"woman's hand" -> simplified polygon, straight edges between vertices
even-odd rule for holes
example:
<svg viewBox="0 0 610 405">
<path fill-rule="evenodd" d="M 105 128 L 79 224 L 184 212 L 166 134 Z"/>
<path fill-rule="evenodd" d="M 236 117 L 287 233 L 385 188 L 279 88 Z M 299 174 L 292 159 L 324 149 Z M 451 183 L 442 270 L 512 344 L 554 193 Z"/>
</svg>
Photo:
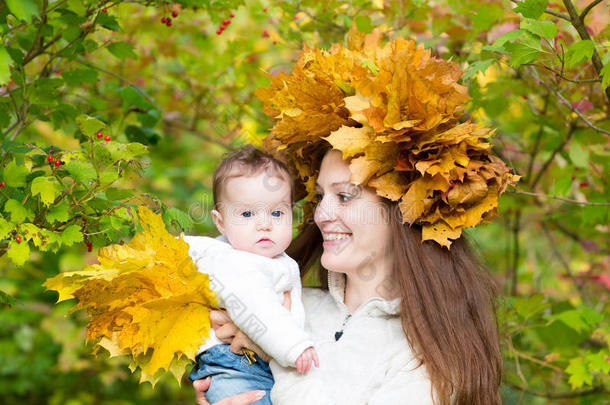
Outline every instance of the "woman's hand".
<svg viewBox="0 0 610 405">
<path fill-rule="evenodd" d="M 214 405 L 247 405 L 255 402 L 261 399 L 266 393 L 265 391 L 249 391 L 230 397 L 226 398 L 213 404 Z M 194 381 L 193 383 L 193 387 L 195 391 L 196 401 L 198 405 L 212 405 L 206 398 L 205 393 L 209 387 L 211 382 L 211 377 L 207 377 L 207 378 Z"/>
</svg>

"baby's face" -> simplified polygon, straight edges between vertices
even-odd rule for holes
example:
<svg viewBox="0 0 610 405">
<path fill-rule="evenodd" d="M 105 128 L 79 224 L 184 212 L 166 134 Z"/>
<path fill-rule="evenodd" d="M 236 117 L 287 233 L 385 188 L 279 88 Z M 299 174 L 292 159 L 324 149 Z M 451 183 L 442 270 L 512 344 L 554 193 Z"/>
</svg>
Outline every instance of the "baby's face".
<svg viewBox="0 0 610 405">
<path fill-rule="evenodd" d="M 292 238 L 292 220 L 291 191 L 289 183 L 283 179 L 269 175 L 265 172 L 249 177 L 242 176 L 229 179 L 226 183 L 218 205 L 219 209 L 214 216 L 215 222 L 220 232 L 226 236 L 233 248 L 271 258 L 276 256 L 284 251 L 290 243 Z"/>
</svg>

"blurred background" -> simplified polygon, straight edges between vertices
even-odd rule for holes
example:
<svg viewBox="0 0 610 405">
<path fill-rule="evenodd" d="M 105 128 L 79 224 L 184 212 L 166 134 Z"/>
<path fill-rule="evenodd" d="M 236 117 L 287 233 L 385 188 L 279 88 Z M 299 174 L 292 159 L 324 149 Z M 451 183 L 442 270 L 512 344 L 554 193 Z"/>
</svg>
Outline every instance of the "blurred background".
<svg viewBox="0 0 610 405">
<path fill-rule="evenodd" d="M 135 230 L 134 207 L 142 203 L 160 212 L 172 233 L 216 234 L 211 218 L 211 176 L 223 153 L 248 142 L 259 146 L 272 124 L 253 91 L 270 83 L 266 73 L 291 72 L 303 44 L 325 48 L 343 40 L 352 23 L 366 33 L 378 26 L 388 39 L 400 35 L 421 42 L 437 57 L 456 61 L 466 72 L 461 80 L 472 96 L 467 114 L 497 129 L 491 140 L 495 150 L 522 178 L 517 188 L 502 195 L 497 219 L 467 232 L 476 243 L 499 287 L 498 314 L 505 368 L 502 395 L 506 404 L 610 404 L 610 240 L 609 236 L 610 176 L 610 3 L 598 0 L 551 2 L 544 0 L 424 0 L 284 1 L 185 0 L 175 1 L 6 0 L 0 2 L 0 140 L 2 147 L 0 178 L 0 396 L 2 404 L 194 404 L 193 388 L 166 375 L 154 388 L 129 371 L 127 359 L 92 355 L 92 344 L 85 342 L 86 313 L 67 314 L 74 301 L 55 304 L 58 295 L 40 286 L 47 278 L 94 263 L 98 248 L 130 238 Z"/>
</svg>

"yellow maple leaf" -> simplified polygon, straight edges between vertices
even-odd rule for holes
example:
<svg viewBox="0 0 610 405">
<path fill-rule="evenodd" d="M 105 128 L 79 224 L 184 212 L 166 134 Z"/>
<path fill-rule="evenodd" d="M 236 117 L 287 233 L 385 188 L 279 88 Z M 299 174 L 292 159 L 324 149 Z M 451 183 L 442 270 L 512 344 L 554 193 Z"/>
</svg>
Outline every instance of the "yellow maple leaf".
<svg viewBox="0 0 610 405">
<path fill-rule="evenodd" d="M 132 358 L 132 371 L 139 369 L 141 373 L 141 382 L 148 381 L 154 385 L 162 373 L 170 371 L 180 381 L 187 364 L 194 360 L 196 350 L 210 333 L 209 310 L 217 307 L 216 295 L 210 290 L 208 274 L 199 273 L 188 253 L 188 244 L 181 238 L 176 238 L 168 233 L 160 216 L 141 205 L 138 210 L 142 231 L 137 233 L 128 244 L 112 245 L 100 249 L 98 257 L 100 264 L 90 265 L 82 271 L 61 274 L 46 281 L 43 286 L 60 293 L 59 301 L 75 297 L 79 301 L 73 310 L 85 309 L 90 317 L 87 329 L 87 339 L 95 342 L 97 352 L 99 346 L 109 351 L 111 356 L 126 355 Z"/>
</svg>

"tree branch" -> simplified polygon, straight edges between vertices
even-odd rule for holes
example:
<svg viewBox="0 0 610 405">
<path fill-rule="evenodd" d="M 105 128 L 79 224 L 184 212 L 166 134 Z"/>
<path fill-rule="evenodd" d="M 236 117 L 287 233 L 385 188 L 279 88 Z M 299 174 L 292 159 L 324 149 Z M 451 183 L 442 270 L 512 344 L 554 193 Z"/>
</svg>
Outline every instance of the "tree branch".
<svg viewBox="0 0 610 405">
<path fill-rule="evenodd" d="M 571 0 L 563 0 L 563 4 L 564 4 L 569 14 L 571 23 L 574 27 L 578 33 L 582 40 L 591 40 L 591 38 L 582 19 L 579 15 L 576 9 Z M 598 75 L 600 75 L 600 73 L 603 68 L 603 64 L 599 55 L 596 49 L 594 47 L 592 58 L 593 65 Z M 605 89 L 605 93 L 607 97 L 607 102 L 610 106 L 610 87 Z"/>
<path fill-rule="evenodd" d="M 557 196 L 538 193 L 530 192 L 519 190 L 507 190 L 508 193 L 512 193 L 538 197 L 545 198 L 550 198 L 574 204 L 594 206 L 610 206 L 610 203 L 605 202 L 601 203 L 596 202 L 580 201 L 572 199 Z"/>
<path fill-rule="evenodd" d="M 541 178 L 544 173 L 553 161 L 557 153 L 561 151 L 570 140 L 575 131 L 575 126 L 571 124 L 566 139 L 557 146 L 552 152 L 550 157 L 546 161 L 543 165 L 530 185 L 531 189 L 535 189 L 535 187 Z"/>
<path fill-rule="evenodd" d="M 587 79 L 573 79 L 566 77 L 562 74 L 562 72 L 555 70 L 552 68 L 542 64 L 538 65 L 539 64 L 532 64 L 532 65 L 537 67 L 541 67 L 554 73 L 559 77 L 567 81 L 575 83 L 589 83 L 602 82 L 601 78 Z"/>
<path fill-rule="evenodd" d="M 583 22 L 585 17 L 591 10 L 593 8 L 600 3 L 601 3 L 602 0 L 595 0 L 588 5 L 585 8 L 581 13 L 579 17 Z"/>
<path fill-rule="evenodd" d="M 606 135 L 610 135 L 610 131 L 606 130 L 595 125 L 588 119 L 576 108 L 557 90 L 539 78 L 535 73 L 534 78 L 548 90 L 554 93 L 557 97 L 560 102 L 566 106 L 573 112 L 578 115 L 580 119 L 584 122 L 590 127 L 595 130 Z M 610 87 L 607 88 L 610 89 Z"/>
</svg>

